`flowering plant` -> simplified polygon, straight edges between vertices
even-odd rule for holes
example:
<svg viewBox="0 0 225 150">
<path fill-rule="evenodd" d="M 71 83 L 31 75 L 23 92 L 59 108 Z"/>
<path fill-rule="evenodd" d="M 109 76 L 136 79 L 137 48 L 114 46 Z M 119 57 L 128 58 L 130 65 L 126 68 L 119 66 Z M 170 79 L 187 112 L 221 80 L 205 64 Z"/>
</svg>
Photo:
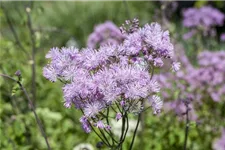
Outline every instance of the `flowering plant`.
<svg viewBox="0 0 225 150">
<path fill-rule="evenodd" d="M 216 35 L 216 30 L 212 27 L 219 26 L 223 26 L 224 21 L 225 19 L 225 15 L 217 9 L 210 6 L 204 6 L 200 8 L 189 8 L 184 10 L 183 13 L 183 25 L 186 27 L 191 29 L 191 31 L 187 33 L 182 37 L 185 39 L 187 39 L 191 37 L 197 33 L 197 30 L 202 32 L 199 33 L 203 33 L 204 36 L 209 36 L 207 35 L 214 36 Z"/>
<path fill-rule="evenodd" d="M 80 119 L 80 121 L 85 132 L 89 133 L 93 131 L 97 134 L 104 144 L 113 149 L 116 148 L 121 148 L 129 128 L 129 116 L 132 114 L 138 115 L 138 119 L 130 147 L 132 149 L 137 129 L 139 125 L 141 112 L 146 109 L 151 107 L 154 114 L 160 113 L 163 103 L 159 95 L 160 89 L 158 82 L 153 80 L 154 68 L 158 68 L 162 67 L 165 59 L 171 60 L 172 69 L 175 71 L 179 70 L 180 64 L 176 62 L 172 62 L 173 53 L 173 46 L 170 40 L 168 31 L 163 31 L 158 23 L 146 24 L 144 27 L 140 28 L 138 19 L 134 19 L 133 21 L 126 21 L 126 24 L 121 27 L 121 30 L 125 37 L 124 41 L 120 44 L 116 45 L 110 45 L 110 44 L 102 46 L 98 49 L 86 48 L 79 50 L 73 47 L 67 48 L 52 48 L 46 56 L 46 58 L 51 59 L 50 63 L 43 68 L 43 75 L 49 80 L 53 82 L 59 80 L 64 83 L 63 92 L 65 101 L 64 104 L 67 108 L 73 105 L 78 109 L 82 111 L 83 115 Z M 122 119 L 122 126 L 121 135 L 119 139 L 116 138 L 111 130 L 110 120 L 114 119 L 118 120 Z"/>
<path fill-rule="evenodd" d="M 96 48 L 100 46 L 102 46 L 106 44 L 116 45 L 120 44 L 123 41 L 124 37 L 122 33 L 121 33 L 119 29 L 114 23 L 110 21 L 106 21 L 105 23 L 95 26 L 94 31 L 94 32 L 89 35 L 87 42 L 87 46 L 90 48 Z"/>
</svg>

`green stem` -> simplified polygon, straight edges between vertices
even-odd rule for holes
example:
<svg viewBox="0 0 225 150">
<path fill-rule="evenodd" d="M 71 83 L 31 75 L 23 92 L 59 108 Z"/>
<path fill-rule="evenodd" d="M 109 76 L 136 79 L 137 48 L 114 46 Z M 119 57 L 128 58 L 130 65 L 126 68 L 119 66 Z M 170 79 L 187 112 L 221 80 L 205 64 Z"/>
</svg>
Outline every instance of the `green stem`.
<svg viewBox="0 0 225 150">
<path fill-rule="evenodd" d="M 186 110 L 186 114 L 185 112 L 186 116 L 186 122 L 185 135 L 184 146 L 184 150 L 188 149 L 187 148 L 188 135 L 189 129 L 189 113 L 188 115 L 189 109 L 187 105 L 186 108 L 187 106 Z"/>
<path fill-rule="evenodd" d="M 21 89 L 24 93 L 28 101 L 32 111 L 35 117 L 35 119 L 41 132 L 43 137 L 44 137 L 46 144 L 48 148 L 48 150 L 51 150 L 50 146 L 48 142 L 47 136 L 43 128 L 43 126 L 40 119 L 39 118 L 35 110 L 35 108 L 33 104 L 33 102 L 30 98 L 26 90 L 23 86 L 21 82 L 16 80 L 16 79 L 13 78 L 9 76 L 4 74 L 0 74 L 0 76 L 7 78 L 17 83 Z"/>
<path fill-rule="evenodd" d="M 140 121 L 141 117 L 141 112 L 138 116 L 138 120 L 136 126 L 133 136 L 131 144 L 129 150 L 133 150 L 132 149 L 135 139 L 137 131 Z"/>
</svg>

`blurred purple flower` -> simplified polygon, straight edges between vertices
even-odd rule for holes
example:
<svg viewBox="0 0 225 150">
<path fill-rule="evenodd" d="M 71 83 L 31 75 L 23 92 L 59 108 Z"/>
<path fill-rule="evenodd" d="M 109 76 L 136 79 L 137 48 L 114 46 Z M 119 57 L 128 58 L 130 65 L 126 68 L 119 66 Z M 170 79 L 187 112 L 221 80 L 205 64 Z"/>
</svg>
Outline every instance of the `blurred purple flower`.
<svg viewBox="0 0 225 150">
<path fill-rule="evenodd" d="M 97 25 L 94 29 L 94 32 L 89 35 L 87 42 L 87 46 L 90 48 L 96 48 L 100 46 L 109 44 L 113 45 L 117 45 L 121 43 L 123 41 L 124 37 L 117 26 L 112 22 L 110 21 L 106 21 L 105 23 Z"/>
<path fill-rule="evenodd" d="M 207 28 L 212 27 L 217 25 L 222 26 L 224 22 L 225 16 L 224 14 L 215 8 L 214 8 L 210 6 L 204 6 L 200 8 L 189 8 L 183 11 L 183 18 L 184 16 L 183 25 L 186 27 L 203 27 Z"/>
<path fill-rule="evenodd" d="M 186 111 L 186 107 L 182 101 L 180 100 L 174 100 L 176 101 L 166 102 L 164 104 L 164 109 L 166 112 L 170 111 L 174 111 L 175 114 L 182 119 L 182 118 L 186 117 L 184 115 Z M 189 119 L 193 121 L 197 121 L 198 117 L 196 113 L 192 104 L 189 104 L 190 111 L 189 112 L 189 117 L 190 117 Z"/>
<path fill-rule="evenodd" d="M 223 43 L 225 40 L 225 33 L 222 33 L 220 36 L 220 39 Z"/>
<path fill-rule="evenodd" d="M 183 39 L 187 39 L 193 36 L 195 33 L 193 29 L 202 30 L 200 31 L 202 31 L 204 36 L 205 36 L 209 35 L 213 37 L 216 35 L 216 30 L 212 27 L 219 26 L 223 26 L 225 18 L 225 15 L 217 9 L 210 6 L 204 6 L 200 8 L 189 8 L 184 10 L 183 13 L 183 24 L 185 27 L 192 28 L 192 30 L 189 32 L 183 35 Z"/>
<path fill-rule="evenodd" d="M 91 132 L 91 128 L 87 118 L 84 116 L 83 115 L 80 119 L 80 121 L 82 125 L 83 130 L 87 133 L 90 133 Z"/>
<path fill-rule="evenodd" d="M 116 116 L 116 120 L 118 121 L 122 118 L 122 114 L 121 113 L 117 113 Z"/>
<path fill-rule="evenodd" d="M 180 62 L 173 62 L 172 65 L 172 71 L 175 72 L 179 71 L 181 64 Z"/>
<path fill-rule="evenodd" d="M 213 150 L 225 150 L 225 129 L 223 129 L 221 137 L 217 139 L 213 142 Z"/>
</svg>

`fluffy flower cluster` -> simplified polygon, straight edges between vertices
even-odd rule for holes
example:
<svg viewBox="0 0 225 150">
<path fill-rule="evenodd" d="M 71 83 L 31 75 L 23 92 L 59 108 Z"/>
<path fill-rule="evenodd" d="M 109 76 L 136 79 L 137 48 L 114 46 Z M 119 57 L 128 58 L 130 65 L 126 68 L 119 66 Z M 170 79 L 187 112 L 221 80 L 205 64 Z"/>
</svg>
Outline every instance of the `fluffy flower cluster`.
<svg viewBox="0 0 225 150">
<path fill-rule="evenodd" d="M 225 94 L 225 53 L 224 51 L 214 52 L 205 51 L 201 53 L 200 53 L 198 57 L 199 68 L 197 69 L 193 69 L 185 79 L 187 80 L 191 88 L 191 90 L 199 91 L 199 93 L 204 91 L 208 93 L 214 101 L 218 101 L 225 100 L 223 95 Z"/>
<path fill-rule="evenodd" d="M 126 38 L 123 43 L 123 46 L 119 49 L 121 54 L 132 57 L 132 60 L 136 61 L 138 57 L 144 58 L 146 62 L 152 64 L 156 67 L 162 67 L 163 65 L 163 59 L 166 58 L 172 58 L 174 54 L 173 47 L 172 43 L 170 42 L 169 33 L 168 31 L 163 31 L 158 23 L 154 23 L 150 24 L 147 24 L 142 28 L 139 29 L 135 32 L 128 34 Z"/>
<path fill-rule="evenodd" d="M 191 31 L 183 35 L 183 39 L 187 39 L 191 37 L 198 32 L 196 31 L 198 30 L 202 31 L 204 36 L 210 35 L 211 36 L 215 36 L 216 34 L 216 30 L 212 27 L 217 26 L 221 26 L 224 24 L 225 16 L 224 14 L 217 9 L 210 6 L 204 6 L 200 8 L 189 8 L 184 10 L 183 13 L 183 25 L 186 27 L 191 28 Z"/>
<path fill-rule="evenodd" d="M 225 150 L 225 129 L 223 129 L 221 137 L 215 140 L 213 144 L 213 150 Z"/>
<path fill-rule="evenodd" d="M 89 35 L 87 42 L 87 46 L 90 48 L 96 48 L 103 45 L 108 44 L 118 45 L 119 44 L 123 41 L 124 37 L 122 33 L 121 33 L 119 29 L 114 23 L 110 21 L 106 21 L 105 23 L 97 25 L 94 29 L 94 32 Z"/>
<path fill-rule="evenodd" d="M 204 6 L 200 8 L 189 8 L 185 10 L 184 9 L 183 15 L 184 19 L 183 20 L 183 25 L 186 27 L 202 27 L 209 28 L 217 25 L 222 26 L 224 22 L 225 16 L 224 14 L 215 8 L 214 8 L 210 6 Z"/>
<path fill-rule="evenodd" d="M 202 51 L 198 56 L 198 67 L 196 68 L 191 65 L 186 56 L 182 56 L 180 61 L 181 61 L 184 68 L 176 73 L 177 74 L 166 73 L 155 76 L 155 80 L 159 81 L 161 87 L 163 87 L 162 94 L 165 99 L 171 99 L 171 94 L 168 93 L 175 92 L 176 98 L 172 97 L 172 98 L 177 100 L 170 102 L 166 102 L 165 105 L 167 110 L 174 110 L 178 115 L 183 113 L 186 110 L 182 103 L 178 102 L 182 99 L 190 98 L 197 102 L 201 103 L 207 99 L 211 99 L 216 102 L 225 101 L 225 71 L 225 51 L 209 52 L 211 51 Z M 170 88 L 175 84 L 170 81 L 175 81 L 177 87 L 181 92 L 177 93 Z M 192 107 L 192 119 L 195 120 L 197 119 L 197 115 L 194 112 L 194 107 Z"/>
<path fill-rule="evenodd" d="M 106 109 L 116 104 L 118 104 L 128 112 L 132 112 L 130 109 L 138 103 L 148 99 L 152 107 L 155 114 L 160 112 L 162 105 L 161 98 L 156 94 L 160 92 L 159 84 L 154 80 L 152 78 L 153 73 L 148 72 L 152 72 L 154 67 L 162 67 L 164 59 L 173 57 L 173 46 L 170 42 L 168 31 L 162 31 L 160 25 L 156 23 L 148 24 L 141 28 L 134 26 L 133 27 L 132 33 L 126 33 L 126 38 L 122 44 L 118 45 L 106 45 L 102 46 L 98 49 L 86 48 L 79 50 L 75 48 L 52 48 L 46 56 L 46 57 L 51 59 L 50 63 L 43 69 L 43 75 L 50 81 L 54 82 L 58 79 L 64 83 L 63 90 L 65 102 L 65 107 L 70 107 L 73 103 L 76 108 L 82 110 L 84 115 L 80 120 L 83 126 L 83 129 L 87 132 L 91 132 L 91 125 L 101 129 L 103 128 L 110 129 L 109 125 L 99 119 L 98 115 L 104 113 Z M 173 70 L 176 71 L 179 69 L 179 64 L 171 62 Z M 117 115 L 117 120 L 120 118 Z"/>
</svg>

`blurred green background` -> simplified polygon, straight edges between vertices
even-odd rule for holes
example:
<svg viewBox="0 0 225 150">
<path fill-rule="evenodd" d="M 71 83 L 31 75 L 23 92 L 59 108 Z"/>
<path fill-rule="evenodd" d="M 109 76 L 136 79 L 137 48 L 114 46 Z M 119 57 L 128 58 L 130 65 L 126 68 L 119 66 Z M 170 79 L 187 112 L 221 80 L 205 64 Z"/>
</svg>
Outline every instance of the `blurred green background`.
<svg viewBox="0 0 225 150">
<path fill-rule="evenodd" d="M 163 27 L 169 30 L 174 43 L 180 43 L 185 47 L 186 53 L 190 59 L 194 62 L 198 52 L 205 49 L 216 50 L 224 49 L 225 45 L 219 41 L 219 37 L 204 39 L 183 41 L 181 36 L 188 31 L 183 27 L 181 22 L 182 18 L 180 13 L 183 7 L 199 7 L 208 3 L 203 1 L 178 2 L 178 6 L 176 10 L 169 15 L 172 10 L 169 8 L 165 11 L 164 7 L 167 4 L 155 1 L 151 2 L 146 1 L 144 2 L 123 1 L 119 2 L 80 2 L 64 1 L 20 2 L 6 2 L 0 2 L 1 7 L 0 12 L 0 63 L 1 73 L 7 74 L 13 77 L 16 71 L 20 70 L 23 78 L 22 82 L 30 94 L 31 93 L 32 81 L 32 43 L 28 25 L 27 7 L 29 7 L 32 27 L 34 32 L 35 46 L 36 85 L 36 97 L 35 102 L 36 110 L 44 125 L 52 149 L 57 150 L 70 150 L 80 143 L 90 143 L 94 146 L 100 140 L 93 134 L 87 134 L 82 131 L 79 121 L 80 112 L 72 108 L 67 110 L 63 105 L 63 100 L 61 88 L 61 83 L 51 83 L 42 76 L 42 69 L 47 63 L 45 55 L 51 47 L 61 47 L 75 44 L 80 48 L 85 47 L 88 36 L 93 30 L 95 25 L 105 22 L 106 20 L 110 20 L 119 26 L 127 19 L 131 19 L 135 17 L 139 18 L 141 25 L 152 22 L 157 22 L 161 23 Z M 28 103 L 24 95 L 18 88 L 16 84 L 6 79 L 0 78 L 0 142 L 0 146 L 2 150 L 18 149 L 21 150 L 42 150 L 47 148 L 44 139 L 41 135 L 32 113 L 29 108 Z M 147 111 L 144 134 L 136 139 L 135 149 L 150 149 L 165 150 L 182 149 L 184 138 L 184 122 L 178 120 L 171 114 L 162 113 L 159 117 L 152 116 L 150 111 Z M 221 122 L 211 122 L 207 124 L 196 126 L 194 122 L 190 130 L 190 135 L 188 141 L 188 148 L 194 150 L 205 150 L 212 149 L 212 141 L 221 134 L 216 129 L 223 124 L 221 119 Z M 225 10 L 225 2 L 219 1 L 209 3 L 224 12 Z M 208 112 L 198 112 L 206 114 L 213 119 L 213 115 Z M 168 12 L 169 17 L 163 18 L 163 12 Z M 218 33 L 225 32 L 223 28 L 217 28 Z M 130 138 L 125 144 L 124 150 L 129 143 Z M 24 47 L 25 51 L 19 46 L 19 42 Z M 204 106 L 218 105 L 209 103 Z"/>
</svg>

